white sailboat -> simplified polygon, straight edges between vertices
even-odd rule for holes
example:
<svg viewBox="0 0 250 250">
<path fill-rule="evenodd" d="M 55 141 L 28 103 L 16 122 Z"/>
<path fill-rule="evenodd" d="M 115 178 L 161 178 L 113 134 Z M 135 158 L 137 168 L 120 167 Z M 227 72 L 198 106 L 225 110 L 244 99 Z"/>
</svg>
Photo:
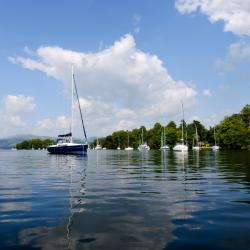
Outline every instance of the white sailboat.
<svg viewBox="0 0 250 250">
<path fill-rule="evenodd" d="M 188 151 L 188 147 L 189 146 L 185 145 L 184 140 L 184 115 L 183 102 L 181 102 L 182 106 L 182 137 L 179 143 L 178 143 L 173 147 L 173 151 L 183 152 L 187 152 Z"/>
<path fill-rule="evenodd" d="M 141 139 L 140 143 L 138 147 L 138 150 L 141 151 L 146 151 L 150 150 L 150 147 L 146 144 L 148 143 L 144 142 L 143 137 L 143 129 L 142 127 Z"/>
<path fill-rule="evenodd" d="M 198 135 L 197 128 L 196 124 L 194 122 L 195 128 L 196 136 L 195 134 L 196 145 L 193 145 L 192 149 L 197 151 L 201 150 L 201 147 L 199 145 L 199 139 Z"/>
<path fill-rule="evenodd" d="M 98 136 L 97 139 L 97 143 L 95 148 L 93 149 L 98 150 L 102 150 L 102 147 L 99 143 Z"/>
<path fill-rule="evenodd" d="M 120 143 L 120 137 L 118 140 L 118 145 L 117 150 L 121 150 Z"/>
<path fill-rule="evenodd" d="M 212 146 L 212 150 L 216 151 L 220 149 L 221 148 L 217 145 L 216 140 L 215 127 L 214 129 L 214 140 L 215 144 L 216 145 Z"/>
<path fill-rule="evenodd" d="M 48 152 L 52 154 L 80 154 L 87 153 L 88 145 L 87 137 L 84 125 L 83 118 L 82 114 L 79 100 L 78 93 L 74 76 L 74 70 L 72 65 L 72 80 L 71 85 L 72 89 L 71 90 L 72 94 L 71 101 L 71 119 L 70 132 L 66 134 L 58 135 L 57 144 L 53 145 L 47 147 Z M 84 143 L 74 143 L 73 140 L 73 119 L 74 99 L 74 93 L 76 94 L 78 106 L 80 114 L 85 141 Z"/>
<path fill-rule="evenodd" d="M 133 148 L 129 146 L 129 132 L 127 130 L 128 136 L 128 147 L 125 148 L 126 151 L 132 151 L 133 149 Z"/>
<path fill-rule="evenodd" d="M 164 126 L 162 133 L 161 140 L 161 148 L 159 148 L 163 151 L 165 151 L 169 150 L 169 148 L 166 144 L 166 130 Z"/>
</svg>

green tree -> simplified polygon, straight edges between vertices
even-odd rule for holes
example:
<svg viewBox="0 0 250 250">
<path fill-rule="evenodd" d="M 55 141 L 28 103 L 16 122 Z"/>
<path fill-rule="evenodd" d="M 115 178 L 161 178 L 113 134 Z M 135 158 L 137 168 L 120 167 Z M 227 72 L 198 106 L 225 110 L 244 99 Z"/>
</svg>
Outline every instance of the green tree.
<svg viewBox="0 0 250 250">
<path fill-rule="evenodd" d="M 174 147 L 174 146 L 177 142 L 177 130 L 178 132 L 177 128 L 176 123 L 172 121 L 171 121 L 167 124 L 166 129 L 166 139 L 167 145 L 171 146 L 169 147 Z"/>
<path fill-rule="evenodd" d="M 19 149 L 41 149 L 46 148 L 50 145 L 54 144 L 55 142 L 53 140 L 49 139 L 39 139 L 35 138 L 30 140 L 25 140 L 20 143 L 16 144 L 16 148 Z"/>
<path fill-rule="evenodd" d="M 158 122 L 156 123 L 155 123 L 153 128 L 148 131 L 148 143 L 151 149 L 160 149 L 162 128 L 163 128 L 161 124 Z"/>
<path fill-rule="evenodd" d="M 226 117 L 225 118 L 216 128 L 218 141 L 219 145 L 224 148 L 229 149 L 243 149 L 248 147 L 249 137 L 248 130 L 240 114 L 234 114 L 234 115 Z"/>
</svg>

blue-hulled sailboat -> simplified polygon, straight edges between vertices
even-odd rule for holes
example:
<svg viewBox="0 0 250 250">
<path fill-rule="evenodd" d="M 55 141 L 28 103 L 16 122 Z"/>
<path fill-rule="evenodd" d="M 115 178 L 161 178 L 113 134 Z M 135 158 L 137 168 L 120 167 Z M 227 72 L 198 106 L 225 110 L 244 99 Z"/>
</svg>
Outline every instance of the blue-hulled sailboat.
<svg viewBox="0 0 250 250">
<path fill-rule="evenodd" d="M 88 145 L 87 137 L 85 128 L 81 109 L 79 99 L 77 88 L 74 75 L 73 66 L 72 67 L 72 113 L 71 120 L 70 133 L 59 135 L 58 134 L 57 143 L 54 145 L 50 145 L 52 146 L 47 147 L 48 152 L 54 154 L 85 154 L 87 153 Z M 78 104 L 82 125 L 84 137 L 84 143 L 74 143 L 73 140 L 72 130 L 73 126 L 73 116 L 74 96 L 74 92 L 75 92 Z"/>
</svg>

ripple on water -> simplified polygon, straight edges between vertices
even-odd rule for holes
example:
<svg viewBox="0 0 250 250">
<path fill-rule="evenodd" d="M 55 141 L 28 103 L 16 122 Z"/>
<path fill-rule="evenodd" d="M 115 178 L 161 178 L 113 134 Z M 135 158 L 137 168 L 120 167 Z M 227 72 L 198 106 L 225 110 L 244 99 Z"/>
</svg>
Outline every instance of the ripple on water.
<svg viewBox="0 0 250 250">
<path fill-rule="evenodd" d="M 185 154 L 178 154 L 170 152 L 151 151 L 143 154 L 139 152 L 113 151 L 90 151 L 86 157 L 49 155 L 44 151 L 0 151 L 0 249 L 105 249 L 184 249 L 241 249 L 250 249 L 250 243 L 248 234 L 250 230 L 250 157 L 249 152 L 214 152 L 210 151 L 192 152 Z"/>
</svg>

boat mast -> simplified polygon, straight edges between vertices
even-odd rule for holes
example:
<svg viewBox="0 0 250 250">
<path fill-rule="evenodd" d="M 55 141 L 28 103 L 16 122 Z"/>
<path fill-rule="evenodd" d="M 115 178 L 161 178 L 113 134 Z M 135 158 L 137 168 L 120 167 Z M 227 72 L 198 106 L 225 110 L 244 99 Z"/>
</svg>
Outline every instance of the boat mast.
<svg viewBox="0 0 250 250">
<path fill-rule="evenodd" d="M 161 137 L 161 147 L 163 147 L 163 132 L 162 130 Z"/>
<path fill-rule="evenodd" d="M 196 140 L 197 146 L 199 146 L 198 143 L 198 136 L 197 127 L 195 123 L 193 124 L 195 124 L 196 136 Z"/>
<path fill-rule="evenodd" d="M 71 138 L 71 142 L 73 142 L 73 118 L 74 102 L 73 98 L 74 92 L 74 69 L 72 64 L 72 69 L 71 84 L 71 121 L 70 128 Z"/>
<path fill-rule="evenodd" d="M 181 99 L 182 111 L 182 144 L 184 144 L 184 111 L 183 106 L 183 102 Z"/>
<path fill-rule="evenodd" d="M 216 145 L 216 141 L 215 130 L 215 126 L 214 129 L 214 135 L 215 147 Z"/>
<path fill-rule="evenodd" d="M 143 127 L 142 129 L 142 133 L 141 144 L 143 144 Z"/>
<path fill-rule="evenodd" d="M 129 147 L 129 131 L 127 129 L 128 133 L 128 149 Z"/>
<path fill-rule="evenodd" d="M 166 144 L 166 128 L 164 126 L 163 130 L 164 129 L 163 137 L 164 135 L 163 141 L 164 147 Z"/>
<path fill-rule="evenodd" d="M 74 86 L 76 95 L 79 109 L 81 119 L 83 132 L 84 134 L 86 143 L 88 143 L 86 132 L 83 120 L 83 117 L 80 104 L 79 99 L 78 93 L 75 80 L 74 75 L 73 73 L 72 76 L 73 84 Z M 72 67 L 73 69 L 73 66 Z"/>
</svg>

